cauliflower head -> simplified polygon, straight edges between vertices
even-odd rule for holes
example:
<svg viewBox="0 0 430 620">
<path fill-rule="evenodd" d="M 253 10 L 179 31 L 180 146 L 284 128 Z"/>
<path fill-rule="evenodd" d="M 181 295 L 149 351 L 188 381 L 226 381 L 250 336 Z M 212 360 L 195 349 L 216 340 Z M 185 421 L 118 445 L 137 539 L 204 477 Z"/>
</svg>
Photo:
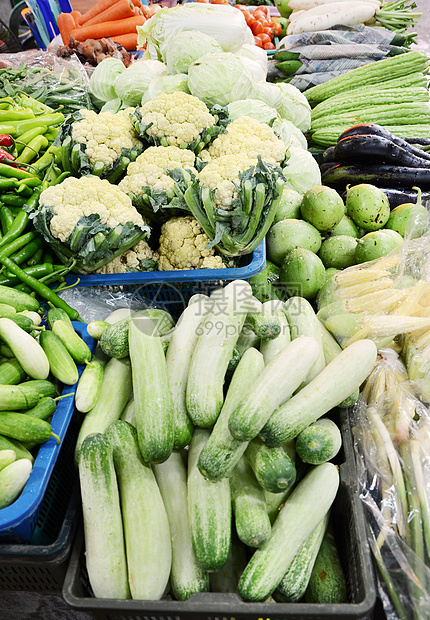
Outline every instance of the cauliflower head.
<svg viewBox="0 0 430 620">
<path fill-rule="evenodd" d="M 177 91 L 173 93 L 162 93 L 154 100 L 145 103 L 132 114 L 135 129 L 142 139 L 156 145 L 181 147 L 190 149 L 198 153 L 211 138 L 217 122 L 217 117 L 211 114 L 208 108 L 200 99 L 182 91 Z"/>
<path fill-rule="evenodd" d="M 146 241 L 142 240 L 128 250 L 107 263 L 96 271 L 96 273 L 105 274 L 134 272 L 148 270 L 143 266 L 148 262 L 153 263 L 153 267 L 158 263 L 159 257 L 158 253 L 152 250 L 148 243 Z"/>
<path fill-rule="evenodd" d="M 200 172 L 198 176 L 200 187 L 205 186 L 214 191 L 213 200 L 215 207 L 224 210 L 229 210 L 233 208 L 232 204 L 234 200 L 238 195 L 238 187 L 240 184 L 239 174 L 257 163 L 257 158 L 251 159 L 245 152 L 240 152 L 235 155 L 231 154 L 226 154 L 211 160 Z"/>
<path fill-rule="evenodd" d="M 86 146 L 85 153 L 92 167 L 98 162 L 102 162 L 105 166 L 110 167 L 121 157 L 123 149 L 143 148 L 141 142 L 137 136 L 130 119 L 130 110 L 122 110 L 113 115 L 110 111 L 97 113 L 91 110 L 83 109 L 79 111 L 83 119 L 72 122 L 71 137 L 75 143 L 80 143 Z"/>
<path fill-rule="evenodd" d="M 179 216 L 170 219 L 162 225 L 159 241 L 159 256 L 158 267 L 160 271 L 202 268 L 209 268 L 213 269 L 222 268 L 226 268 L 221 256 L 215 254 L 215 249 L 209 249 L 205 246 L 209 243 L 209 239 L 197 221 L 191 216 Z"/>
<path fill-rule="evenodd" d="M 257 159 L 259 154 L 263 160 L 277 166 L 285 159 L 286 147 L 283 141 L 278 138 L 270 126 L 250 117 L 245 116 L 241 116 L 229 124 L 226 129 L 226 133 L 221 133 L 209 146 L 202 159 L 209 160 L 226 155 L 237 155 L 242 153 L 246 153 L 250 159 Z"/>
<path fill-rule="evenodd" d="M 194 168 L 195 158 L 195 154 L 191 151 L 187 149 L 182 149 L 176 146 L 153 146 L 148 148 L 133 162 L 129 164 L 126 175 L 117 186 L 123 191 L 138 196 L 143 195 L 145 186 L 155 190 L 170 192 L 174 190 L 175 181 L 166 171 L 178 168 L 191 170 L 196 176 L 198 171 Z"/>
</svg>

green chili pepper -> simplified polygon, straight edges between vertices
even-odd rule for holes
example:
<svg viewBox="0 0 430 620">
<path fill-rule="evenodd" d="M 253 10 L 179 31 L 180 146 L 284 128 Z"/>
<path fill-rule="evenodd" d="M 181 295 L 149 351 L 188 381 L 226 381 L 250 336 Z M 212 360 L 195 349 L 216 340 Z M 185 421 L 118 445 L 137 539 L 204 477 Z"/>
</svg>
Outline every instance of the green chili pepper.
<svg viewBox="0 0 430 620">
<path fill-rule="evenodd" d="M 9 243 L 5 245 L 1 248 L 1 251 L 4 256 L 8 257 L 17 252 L 21 248 L 35 239 L 38 238 L 38 233 L 35 231 L 31 231 L 22 235 L 21 235 Z"/>
<path fill-rule="evenodd" d="M 61 113 L 52 113 L 54 114 L 45 115 L 37 117 L 32 119 L 19 121 L 11 121 L 10 124 L 15 127 L 18 136 L 23 133 L 35 127 L 42 125 L 50 126 L 53 125 L 58 125 L 62 123 L 64 119 L 64 115 Z"/>
<path fill-rule="evenodd" d="M 19 268 L 10 258 L 4 257 L 0 252 L 0 262 L 2 262 L 8 271 L 15 275 L 0 278 L 0 285 L 7 286 L 13 286 L 17 284 L 21 281 L 25 282 L 24 278 L 20 277 L 14 273 L 14 269 L 20 269 L 24 274 L 24 276 L 29 276 L 37 280 L 43 276 L 50 275 L 54 272 L 54 266 L 51 264 L 41 264 L 23 269 Z M 4 261 L 7 261 L 7 265 Z"/>
<path fill-rule="evenodd" d="M 26 120 L 35 118 L 35 115 L 33 111 L 29 109 L 25 109 L 23 110 L 0 110 L 0 122 L 5 122 Z"/>
<path fill-rule="evenodd" d="M 43 125 L 38 126 L 40 127 L 36 127 L 22 134 L 16 142 L 16 147 L 18 152 L 21 152 L 32 139 L 40 135 L 46 134 L 47 126 Z"/>
<path fill-rule="evenodd" d="M 6 134 L 13 135 L 13 136 L 17 134 L 16 127 L 12 125 L 8 124 L 0 124 L 0 133 L 2 134 Z"/>
<path fill-rule="evenodd" d="M 14 218 L 12 213 L 8 207 L 3 205 L 0 209 L 0 222 L 3 235 L 6 235 L 13 224 Z M 0 242 L 0 245 L 3 245 L 3 238 Z"/>
<path fill-rule="evenodd" d="M 0 178 L 0 190 L 2 190 L 16 187 L 16 180 L 11 178 Z"/>
<path fill-rule="evenodd" d="M 47 138 L 43 135 L 38 135 L 32 139 L 24 149 L 20 155 L 16 159 L 17 162 L 24 163 L 29 163 L 38 156 L 39 151 L 47 148 L 49 144 Z"/>
<path fill-rule="evenodd" d="M 30 178 L 34 178 L 36 175 L 28 172 L 19 168 L 6 164 L 0 163 L 0 177 L 5 177 L 17 179 L 21 180 Z"/>
<path fill-rule="evenodd" d="M 26 202 L 26 201 L 25 197 L 22 197 L 15 194 L 1 194 L 0 197 L 0 201 L 7 205 L 11 207 L 17 207 L 19 208 L 23 206 Z"/>
<path fill-rule="evenodd" d="M 30 108 L 36 115 L 50 113 L 55 111 L 52 108 L 32 97 L 23 93 L 20 95 L 21 103 L 25 108 Z"/>
<path fill-rule="evenodd" d="M 26 265 L 29 266 L 33 266 L 39 264 L 42 260 L 44 250 L 43 245 L 43 239 L 41 245 L 34 253 L 31 257 L 31 258 L 27 260 Z"/>
<path fill-rule="evenodd" d="M 42 250 L 43 240 L 41 237 L 36 237 L 15 253 L 10 255 L 11 260 L 13 260 L 15 264 L 19 265 L 27 261 L 33 257 L 41 248 Z M 33 263 L 35 265 L 39 264 L 39 260 Z"/>
<path fill-rule="evenodd" d="M 61 163 L 61 146 L 57 145 L 51 144 L 45 152 L 37 161 L 32 164 L 32 170 L 36 173 L 34 174 L 39 174 L 45 170 L 53 162 L 57 165 Z"/>
</svg>

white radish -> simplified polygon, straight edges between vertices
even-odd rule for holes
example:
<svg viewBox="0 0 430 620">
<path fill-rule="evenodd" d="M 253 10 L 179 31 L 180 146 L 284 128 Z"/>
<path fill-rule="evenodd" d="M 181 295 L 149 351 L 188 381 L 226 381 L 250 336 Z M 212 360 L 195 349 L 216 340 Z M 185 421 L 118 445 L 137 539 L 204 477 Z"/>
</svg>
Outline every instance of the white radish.
<svg viewBox="0 0 430 620">
<path fill-rule="evenodd" d="M 297 10 L 290 14 L 289 19 L 288 17 L 289 23 L 292 23 L 296 21 L 300 18 L 305 14 L 307 13 L 307 10 Z"/>
<path fill-rule="evenodd" d="M 321 6 L 306 12 L 309 14 L 316 9 L 326 9 L 321 13 L 312 13 L 312 15 L 306 15 L 297 20 L 296 22 L 290 23 L 287 29 L 287 35 L 326 30 L 334 26 L 339 25 L 351 26 L 366 22 L 372 19 L 375 13 L 375 9 L 373 5 L 361 2 L 357 3 L 353 2 L 349 7 L 346 2 L 342 7 L 327 13 L 327 7 Z M 333 3 L 333 7 L 338 5 Z"/>
<path fill-rule="evenodd" d="M 295 11 L 308 10 L 320 5 L 327 5 L 335 3 L 344 4 L 351 0 L 289 0 L 289 8 Z M 368 3 L 376 6 L 376 8 L 381 8 L 382 4 L 381 0 L 362 0 L 362 2 Z"/>
</svg>

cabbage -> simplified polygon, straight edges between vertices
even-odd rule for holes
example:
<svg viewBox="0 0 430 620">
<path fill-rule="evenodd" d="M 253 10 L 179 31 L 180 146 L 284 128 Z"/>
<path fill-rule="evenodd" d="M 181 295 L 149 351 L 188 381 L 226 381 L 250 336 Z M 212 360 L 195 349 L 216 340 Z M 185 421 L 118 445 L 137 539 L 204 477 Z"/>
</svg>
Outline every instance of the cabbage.
<svg viewBox="0 0 430 620">
<path fill-rule="evenodd" d="M 291 147 L 287 150 L 286 157 L 286 164 L 283 168 L 283 172 L 287 180 L 285 187 L 294 190 L 303 195 L 309 189 L 317 185 L 321 185 L 321 174 L 319 166 L 316 160 L 310 152 L 304 149 L 296 147 Z"/>
<path fill-rule="evenodd" d="M 209 53 L 218 52 L 222 52 L 223 50 L 214 38 L 202 32 L 194 31 L 185 31 L 180 33 L 167 44 L 165 55 L 165 60 L 170 74 L 183 73 L 187 73 L 189 67 L 192 62 Z"/>
<path fill-rule="evenodd" d="M 294 86 L 290 84 L 282 82 L 280 82 L 273 85 L 280 90 L 281 90 L 283 98 L 282 105 L 276 107 L 277 110 L 282 118 L 290 121 L 303 132 L 309 131 L 311 124 L 311 107 L 304 94 Z"/>
<path fill-rule="evenodd" d="M 249 58 L 244 56 L 238 55 L 238 56 L 243 63 L 248 69 L 252 75 L 253 81 L 258 81 L 265 80 L 266 74 L 259 63 Z"/>
<path fill-rule="evenodd" d="M 244 65 L 239 57 L 231 53 L 210 53 L 193 62 L 189 68 L 188 75 L 188 84 L 191 94 L 202 100 L 209 108 L 217 104 L 223 106 L 238 100 L 250 98 L 253 94 L 254 86 L 251 73 Z"/>
<path fill-rule="evenodd" d="M 115 79 L 114 86 L 117 97 L 121 98 L 126 106 L 134 106 L 140 104 L 141 100 L 149 85 L 152 79 L 156 77 L 167 75 L 167 66 L 156 60 L 138 60 L 127 68 Z"/>
<path fill-rule="evenodd" d="M 283 102 L 283 98 L 282 94 L 276 84 L 269 83 L 265 81 L 259 81 L 254 84 L 254 98 L 264 102 L 270 107 L 278 110 L 278 107 L 281 107 Z"/>
<path fill-rule="evenodd" d="M 253 43 L 253 36 L 251 31 L 248 27 L 242 12 L 227 4 L 225 5 L 206 4 L 190 2 L 183 5 L 179 4 L 174 7 L 161 9 L 141 26 L 137 26 L 138 38 L 138 48 L 146 46 L 146 54 L 151 58 L 166 61 L 166 54 L 171 42 L 181 31 L 197 31 L 202 32 L 215 39 L 224 51 L 237 51 L 244 43 Z"/>
<path fill-rule="evenodd" d="M 107 102 L 117 98 L 117 95 L 114 87 L 114 83 L 117 77 L 125 71 L 125 65 L 121 60 L 111 57 L 105 59 L 97 65 L 90 77 L 89 84 L 90 93 L 94 104 L 99 108 L 100 108 Z"/>
<path fill-rule="evenodd" d="M 255 81 L 265 80 L 267 75 L 268 67 L 268 59 L 266 51 L 261 48 L 257 46 L 252 41 L 252 44 L 244 44 L 236 53 L 243 58 L 250 60 L 259 64 L 261 68 L 264 73 L 263 77 L 262 77 Z"/>
<path fill-rule="evenodd" d="M 154 78 L 150 83 L 148 88 L 142 98 L 141 105 L 151 100 L 155 100 L 159 94 L 164 93 L 170 94 L 179 91 L 185 92 L 189 94 L 189 91 L 187 83 L 188 74 L 177 73 L 179 74 L 158 77 Z"/>
<path fill-rule="evenodd" d="M 227 105 L 230 120 L 233 121 L 242 116 L 246 116 L 254 119 L 260 122 L 270 124 L 274 119 L 278 119 L 279 116 L 275 109 L 271 108 L 261 101 L 252 99 L 245 99 L 232 102 Z"/>
<path fill-rule="evenodd" d="M 294 124 L 287 120 L 277 118 L 273 124 L 272 123 L 272 128 L 277 136 L 284 142 L 287 148 L 291 146 L 299 146 L 304 149 L 307 149 L 308 145 L 306 137 L 304 135 Z"/>
</svg>

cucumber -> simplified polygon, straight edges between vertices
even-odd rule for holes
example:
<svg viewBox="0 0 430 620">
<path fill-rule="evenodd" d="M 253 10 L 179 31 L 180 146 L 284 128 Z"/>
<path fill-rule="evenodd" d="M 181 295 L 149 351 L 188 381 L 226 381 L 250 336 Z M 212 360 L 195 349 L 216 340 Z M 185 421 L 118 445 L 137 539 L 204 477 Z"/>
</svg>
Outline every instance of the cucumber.
<svg viewBox="0 0 430 620">
<path fill-rule="evenodd" d="M 287 344 L 273 360 L 267 364 L 252 386 L 230 416 L 228 424 L 231 434 L 236 438 L 242 441 L 250 441 L 255 438 L 276 409 L 290 397 L 308 375 L 318 358 L 320 350 L 317 341 L 311 337 L 302 336 Z"/>
<path fill-rule="evenodd" d="M 139 313 L 138 317 L 134 314 L 129 327 L 129 345 L 133 382 L 136 426 L 139 444 L 144 461 L 148 463 L 166 461 L 172 452 L 174 443 L 174 412 L 172 395 L 170 391 L 166 360 L 163 349 L 161 338 L 154 334 L 154 324 L 150 318 Z"/>
<path fill-rule="evenodd" d="M 36 298 L 28 294 L 7 286 L 0 285 L 0 303 L 12 306 L 17 312 L 26 310 L 35 311 L 37 312 L 39 308 L 39 303 Z"/>
<path fill-rule="evenodd" d="M 25 412 L 26 415 L 35 417 L 46 421 L 50 419 L 56 410 L 57 404 L 56 400 L 48 396 L 49 397 L 41 397 L 39 401 L 36 406 L 30 409 Z"/>
<path fill-rule="evenodd" d="M 120 417 L 120 419 L 128 422 L 133 426 L 136 428 L 135 411 L 135 405 L 134 400 L 135 399 L 131 398 L 130 399 L 124 408 L 122 413 Z"/>
<path fill-rule="evenodd" d="M 233 530 L 230 552 L 228 559 L 225 565 L 216 571 L 209 573 L 210 584 L 211 592 L 226 593 L 237 593 L 237 586 L 241 575 L 247 563 L 247 556 L 246 547 L 238 538 Z"/>
<path fill-rule="evenodd" d="M 0 385 L 0 412 L 12 410 L 24 410 L 29 409 L 35 406 L 39 400 L 40 396 L 36 389 L 28 386 L 24 383 L 19 385 Z"/>
<path fill-rule="evenodd" d="M 276 410 L 260 433 L 260 437 L 270 446 L 280 445 L 295 437 L 308 426 L 336 406 L 362 384 L 374 367 L 377 356 L 377 347 L 370 339 L 362 339 L 351 344 L 345 349 L 331 362 L 308 384 L 289 400 Z"/>
<path fill-rule="evenodd" d="M 301 297 L 291 297 L 284 303 L 284 311 L 289 322 L 291 339 L 293 340 L 300 336 L 306 336 L 314 338 L 317 342 L 319 347 L 319 354 L 317 359 L 301 386 L 302 387 L 311 381 L 325 366 L 325 361 L 321 335 L 318 323 L 318 319 L 309 301 Z"/>
<path fill-rule="evenodd" d="M 209 436 L 209 430 L 196 428 L 191 439 L 189 451 L 187 484 L 188 488 L 188 511 L 193 548 L 198 562 L 204 570 L 212 571 L 220 569 L 228 560 L 231 542 L 232 518 L 231 498 L 229 481 L 226 477 L 217 482 L 213 482 L 203 477 L 197 466 L 200 453 Z"/>
<path fill-rule="evenodd" d="M 234 469 L 230 481 L 233 515 L 234 513 L 236 531 L 239 539 L 246 545 L 254 548 L 258 548 L 269 538 L 271 531 L 271 525 L 267 510 L 263 489 L 258 482 L 250 466 L 245 457 L 242 457 Z"/>
<path fill-rule="evenodd" d="M 120 418 L 122 412 L 130 397 L 132 389 L 132 379 L 131 366 L 128 359 L 119 360 L 112 358 L 107 364 L 104 370 L 104 376 L 100 396 L 92 410 L 87 413 L 84 418 L 80 429 L 76 443 L 75 459 L 79 462 L 79 454 L 81 445 L 85 437 L 92 433 L 104 433 L 110 424 Z"/>
<path fill-rule="evenodd" d="M 51 426 L 48 422 L 33 416 L 29 416 L 25 413 L 21 413 L 12 411 L 2 411 L 0 414 L 0 433 L 6 436 L 19 441 L 30 442 L 38 444 L 46 442 L 50 437 L 54 437 L 59 445 L 60 441 L 58 436 L 52 432 Z"/>
<path fill-rule="evenodd" d="M 8 304 L 2 303 L 0 303 L 0 317 L 7 317 L 9 318 L 17 312 L 15 308 L 12 306 Z"/>
<path fill-rule="evenodd" d="M 245 452 L 245 456 L 253 470 L 256 478 L 263 489 L 270 492 L 275 493 L 282 492 L 290 488 L 294 485 L 296 478 L 296 470 L 294 464 L 288 455 L 282 447 L 277 447 L 271 448 L 262 443 L 259 439 L 255 439 L 249 443 Z"/>
<path fill-rule="evenodd" d="M 7 437 L 3 435 L 0 435 L 0 450 L 11 450 L 15 452 L 16 456 L 16 460 L 23 459 L 29 459 L 33 464 L 34 460 L 34 456 L 19 442 L 11 438 Z"/>
<path fill-rule="evenodd" d="M 169 458 L 163 463 L 153 465 L 153 469 L 164 503 L 169 521 L 172 551 L 172 564 L 170 578 L 171 588 L 176 599 L 182 601 L 189 599 L 196 592 L 209 592 L 209 574 L 199 566 L 193 549 L 188 515 L 187 482 L 187 470 L 180 452 L 172 452 Z"/>
<path fill-rule="evenodd" d="M 241 332 L 252 295 L 251 287 L 247 281 L 235 280 L 211 297 L 213 303 L 212 309 L 207 316 L 201 329 L 192 356 L 189 368 L 186 392 L 187 412 L 195 425 L 205 428 L 211 427 L 216 422 L 224 401 L 223 386 L 227 369 L 236 343 Z"/>
<path fill-rule="evenodd" d="M 188 373 L 192 355 L 198 338 L 197 334 L 201 324 L 209 310 L 209 298 L 201 295 L 201 298 L 187 307 L 182 313 L 173 332 L 166 356 L 167 374 L 173 402 L 175 426 L 174 437 L 175 450 L 187 446 L 191 438 L 193 425 L 187 411 L 186 400 L 186 390 Z"/>
<path fill-rule="evenodd" d="M 49 362 L 47 357 L 39 342 L 21 328 L 13 321 L 7 318 L 0 318 L 0 339 L 7 345 L 8 345 L 26 373 L 31 377 L 35 379 L 47 379 L 50 369 Z"/>
<path fill-rule="evenodd" d="M 247 314 L 245 321 L 245 326 L 249 327 L 256 335 L 258 337 L 265 340 L 271 340 L 277 337 L 281 332 L 281 323 L 272 303 L 267 304 L 263 304 L 255 297 L 253 301 L 254 308 Z"/>
<path fill-rule="evenodd" d="M 132 598 L 142 600 L 159 600 L 163 595 L 169 579 L 172 555 L 169 524 L 165 507 L 151 467 L 143 462 L 138 443 L 136 429 L 126 422 L 117 419 L 106 431 L 106 436 L 113 447 L 114 465 L 117 472 L 123 522 L 129 582 Z"/>
<path fill-rule="evenodd" d="M 230 381 L 233 374 L 246 350 L 251 347 L 258 348 L 260 345 L 260 340 L 247 324 L 245 324 L 240 333 L 237 341 L 233 350 L 232 357 L 230 358 L 226 374 L 226 378 Z"/>
<path fill-rule="evenodd" d="M 89 335 L 96 340 L 100 340 L 101 337 L 106 328 L 111 324 L 106 321 L 98 320 L 94 320 L 87 324 L 87 330 Z"/>
<path fill-rule="evenodd" d="M 17 359 L 13 358 L 5 361 L 0 364 L 0 385 L 16 385 L 22 382 L 26 377 L 26 373 Z"/>
<path fill-rule="evenodd" d="M 243 572 L 238 585 L 239 594 L 246 601 L 264 601 L 275 590 L 301 546 L 312 532 L 330 508 L 337 493 L 339 482 L 339 476 L 337 468 L 332 463 L 324 463 L 313 468 L 296 487 L 288 498 L 273 525 L 271 537 L 261 548 L 256 550 Z"/>
<path fill-rule="evenodd" d="M 54 397 L 59 396 L 58 391 L 54 383 L 48 380 L 38 379 L 31 379 L 19 385 L 23 390 L 34 390 L 38 393 L 39 397 L 47 396 Z"/>
<path fill-rule="evenodd" d="M 327 529 L 330 510 L 326 514 L 310 535 L 301 546 L 285 574 L 275 590 L 275 598 L 281 602 L 297 602 L 302 599 L 306 591 L 311 575 L 313 567 L 325 533 Z"/>
<path fill-rule="evenodd" d="M 277 311 L 277 315 L 279 319 L 281 327 L 281 332 L 276 338 L 269 340 L 265 339 L 261 339 L 259 349 L 263 356 L 266 365 L 279 353 L 280 353 L 285 346 L 291 341 L 290 329 L 288 321 L 284 313 L 281 309 L 283 306 L 283 302 L 280 302 L 281 305 L 277 304 L 275 307 Z M 267 302 L 272 305 L 278 302 Z"/>
<path fill-rule="evenodd" d="M 228 426 L 229 416 L 252 386 L 264 367 L 264 361 L 261 353 L 257 349 L 250 347 L 243 355 L 233 375 L 228 389 L 223 407 L 206 443 L 201 451 L 198 461 L 198 467 L 203 476 L 213 481 L 218 481 L 223 478 L 231 476 L 233 469 L 243 454 L 248 444 L 233 437 L 230 432 Z"/>
<path fill-rule="evenodd" d="M 340 431 L 337 425 L 333 421 L 328 418 L 321 418 L 304 429 L 296 438 L 296 451 L 300 458 L 306 463 L 317 465 L 330 460 L 338 453 L 342 444 L 342 440 Z"/>
<path fill-rule="evenodd" d="M 79 472 L 85 541 L 85 554 L 86 566 L 91 587 L 96 598 L 130 599 L 123 527 L 118 485 L 114 467 L 112 448 L 107 438 L 102 433 L 94 433 L 83 440 L 81 448 L 78 468 Z"/>
<path fill-rule="evenodd" d="M 102 363 L 95 358 L 86 364 L 78 381 L 75 394 L 75 405 L 77 410 L 83 413 L 88 413 L 96 404 L 101 392 L 103 381 L 104 368 Z"/>
<path fill-rule="evenodd" d="M 0 471 L 0 509 L 4 508 L 10 505 L 19 497 L 27 482 L 32 470 L 32 462 L 27 459 L 20 459 L 11 463 Z"/>
<path fill-rule="evenodd" d="M 16 461 L 16 453 L 14 450 L 10 449 L 0 449 L 0 471 L 13 462 Z"/>
<path fill-rule="evenodd" d="M 26 316 L 17 313 L 15 314 L 7 318 L 8 318 L 18 325 L 22 329 L 26 332 L 29 333 L 33 330 L 34 326 L 33 320 L 30 318 Z"/>
<path fill-rule="evenodd" d="M 285 502 L 291 493 L 294 487 L 291 487 L 279 493 L 272 493 L 264 490 L 265 499 L 268 513 L 272 526 L 277 517 Z"/>
<path fill-rule="evenodd" d="M 314 564 L 304 598 L 304 601 L 308 603 L 327 604 L 340 604 L 348 602 L 347 586 L 340 559 L 335 539 L 330 527 L 329 527 L 326 532 L 321 544 L 317 557 Z"/>
<path fill-rule="evenodd" d="M 81 337 L 75 330 L 70 319 L 65 312 L 58 308 L 52 308 L 48 311 L 47 316 L 48 324 L 50 329 L 61 341 L 70 354 L 74 361 L 78 364 L 83 364 L 91 360 L 91 352 L 88 346 Z"/>
<path fill-rule="evenodd" d="M 43 330 L 40 335 L 39 341 L 48 359 L 50 367 L 51 374 L 62 383 L 69 385 L 73 385 L 78 381 L 79 377 L 78 370 L 75 362 L 67 349 L 59 338 L 51 330 Z"/>
</svg>

